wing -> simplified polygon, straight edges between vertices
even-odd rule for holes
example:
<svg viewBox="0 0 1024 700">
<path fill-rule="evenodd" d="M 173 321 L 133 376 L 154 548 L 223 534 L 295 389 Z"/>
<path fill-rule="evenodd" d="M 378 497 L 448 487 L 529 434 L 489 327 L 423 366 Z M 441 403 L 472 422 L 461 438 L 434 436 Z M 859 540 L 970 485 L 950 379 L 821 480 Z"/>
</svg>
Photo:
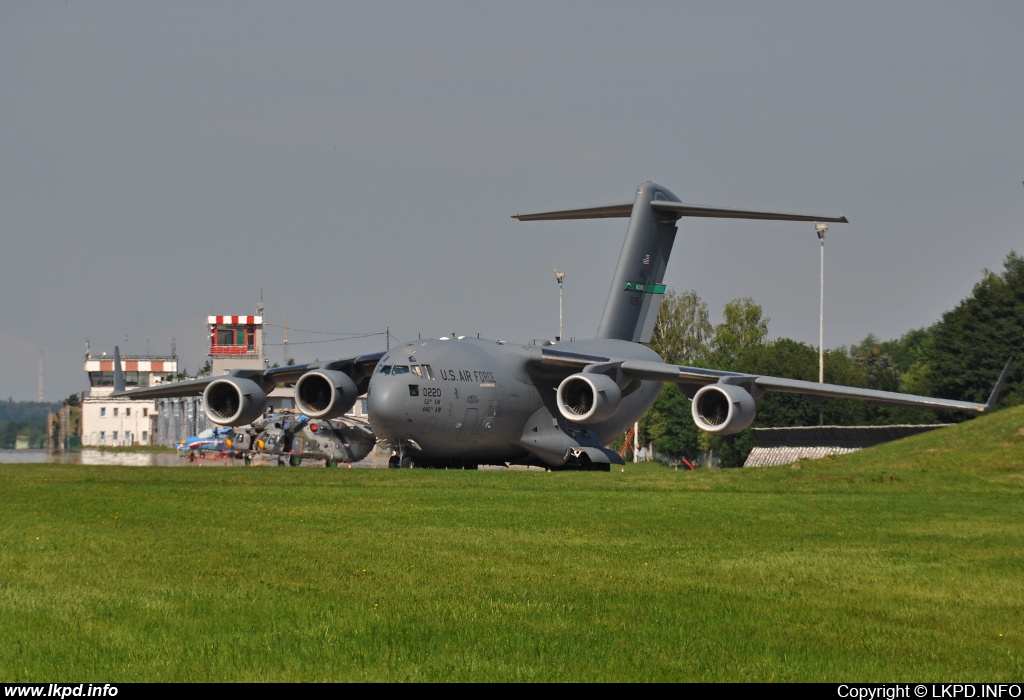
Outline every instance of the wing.
<svg viewBox="0 0 1024 700">
<path fill-rule="evenodd" d="M 115 348 L 115 390 L 112 395 L 138 399 L 153 399 L 202 395 L 205 412 L 209 420 L 218 425 L 240 426 L 250 424 L 262 415 L 267 405 L 267 395 L 274 387 L 293 384 L 296 409 L 312 418 L 323 419 L 341 416 L 353 406 L 358 396 L 366 392 L 374 368 L 385 352 L 381 352 L 330 361 L 257 370 L 235 370 L 228 374 L 126 391 L 120 360 L 119 349 Z"/>
<path fill-rule="evenodd" d="M 205 377 L 150 387 L 125 389 L 119 353 L 119 348 L 115 347 L 114 355 L 115 381 L 113 396 L 129 396 L 134 399 L 153 399 L 202 395 L 210 384 L 225 377 L 251 380 L 267 392 L 278 386 L 284 386 L 295 383 L 306 373 L 316 370 L 340 371 L 353 379 L 361 393 L 365 392 L 372 371 L 385 352 L 384 351 L 335 360 L 271 368 L 263 370 L 234 370 L 226 375 Z"/>
<path fill-rule="evenodd" d="M 880 404 L 978 412 L 983 413 L 990 411 L 994 406 L 1010 365 L 1008 360 L 988 401 L 984 404 L 863 388 L 759 375 L 725 372 L 707 369 L 639 361 L 624 361 L 621 365 L 622 372 L 631 378 L 674 383 L 695 390 L 718 383 L 741 387 L 756 399 L 768 391 L 798 394 L 808 397 L 833 398 L 849 398 L 869 401 Z"/>
<path fill-rule="evenodd" d="M 987 402 L 983 404 L 977 403 L 768 376 L 675 365 L 639 359 L 622 359 L 562 351 L 552 348 L 535 348 L 530 364 L 553 379 L 559 378 L 559 410 L 565 418 L 579 422 L 597 422 L 608 416 L 617 405 L 619 391 L 626 396 L 636 385 L 632 382 L 651 381 L 678 384 L 692 400 L 692 413 L 695 423 L 705 431 L 726 434 L 739 432 L 751 424 L 756 414 L 756 403 L 766 392 L 799 393 L 814 402 L 830 398 L 851 398 L 881 404 L 986 413 L 994 408 L 1010 366 L 1010 359 L 1005 365 Z"/>
</svg>

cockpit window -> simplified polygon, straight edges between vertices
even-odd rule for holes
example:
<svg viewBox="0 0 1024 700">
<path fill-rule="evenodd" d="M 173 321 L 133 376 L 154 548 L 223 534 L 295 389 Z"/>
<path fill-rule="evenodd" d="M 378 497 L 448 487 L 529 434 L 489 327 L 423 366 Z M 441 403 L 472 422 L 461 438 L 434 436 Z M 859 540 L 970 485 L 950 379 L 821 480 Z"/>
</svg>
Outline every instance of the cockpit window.
<svg viewBox="0 0 1024 700">
<path fill-rule="evenodd" d="M 377 370 L 379 374 L 388 375 L 398 375 L 410 373 L 410 368 L 413 373 L 420 377 L 428 379 L 435 379 L 429 365 L 411 365 L 411 369 L 409 365 L 383 365 Z"/>
</svg>

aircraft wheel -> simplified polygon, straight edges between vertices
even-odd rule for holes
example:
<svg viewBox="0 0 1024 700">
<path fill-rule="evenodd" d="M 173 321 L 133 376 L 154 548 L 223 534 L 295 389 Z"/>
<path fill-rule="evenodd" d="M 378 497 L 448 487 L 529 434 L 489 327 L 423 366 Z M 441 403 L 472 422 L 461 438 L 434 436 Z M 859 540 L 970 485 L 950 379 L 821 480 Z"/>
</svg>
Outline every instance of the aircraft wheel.
<svg viewBox="0 0 1024 700">
<path fill-rule="evenodd" d="M 414 468 L 416 465 L 415 461 L 410 457 L 403 457 L 400 462 L 401 468 Z"/>
<path fill-rule="evenodd" d="M 333 458 L 331 459 L 326 460 L 325 465 L 325 466 L 329 468 L 333 467 L 337 467 L 338 463 L 338 460 Z"/>
<path fill-rule="evenodd" d="M 399 459 L 396 455 L 389 458 L 388 466 L 392 469 L 399 468 L 400 464 L 399 463 Z"/>
<path fill-rule="evenodd" d="M 299 466 L 301 463 L 301 457 L 297 455 L 291 455 L 289 461 L 290 466 Z"/>
</svg>

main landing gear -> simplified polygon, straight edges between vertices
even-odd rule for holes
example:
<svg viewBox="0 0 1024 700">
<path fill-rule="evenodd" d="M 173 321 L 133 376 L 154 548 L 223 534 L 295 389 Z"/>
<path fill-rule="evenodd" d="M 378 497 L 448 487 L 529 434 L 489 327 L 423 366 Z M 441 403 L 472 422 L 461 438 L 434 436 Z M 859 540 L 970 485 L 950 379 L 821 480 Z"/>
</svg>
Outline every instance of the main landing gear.
<svg viewBox="0 0 1024 700">
<path fill-rule="evenodd" d="M 478 469 L 478 464 L 474 463 L 467 463 L 445 460 L 416 460 L 409 456 L 405 456 L 393 455 L 389 460 L 389 468 L 395 469 L 400 468 L 451 469 L 474 470 Z"/>
</svg>

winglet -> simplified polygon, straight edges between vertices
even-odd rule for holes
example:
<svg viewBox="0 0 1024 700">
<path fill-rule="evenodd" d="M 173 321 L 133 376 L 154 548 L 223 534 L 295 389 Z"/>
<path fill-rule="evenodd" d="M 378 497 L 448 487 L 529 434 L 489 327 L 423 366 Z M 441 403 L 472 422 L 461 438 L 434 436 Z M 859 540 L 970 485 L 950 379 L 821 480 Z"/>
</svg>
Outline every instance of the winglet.
<svg viewBox="0 0 1024 700">
<path fill-rule="evenodd" d="M 983 407 L 982 412 L 987 413 L 993 410 L 998 399 L 1012 362 L 1012 358 L 1009 358 L 1004 367 L 988 400 Z"/>
<path fill-rule="evenodd" d="M 122 368 L 120 355 L 118 346 L 115 346 L 114 353 L 114 395 L 126 392 L 126 390 L 124 374 Z"/>
</svg>

